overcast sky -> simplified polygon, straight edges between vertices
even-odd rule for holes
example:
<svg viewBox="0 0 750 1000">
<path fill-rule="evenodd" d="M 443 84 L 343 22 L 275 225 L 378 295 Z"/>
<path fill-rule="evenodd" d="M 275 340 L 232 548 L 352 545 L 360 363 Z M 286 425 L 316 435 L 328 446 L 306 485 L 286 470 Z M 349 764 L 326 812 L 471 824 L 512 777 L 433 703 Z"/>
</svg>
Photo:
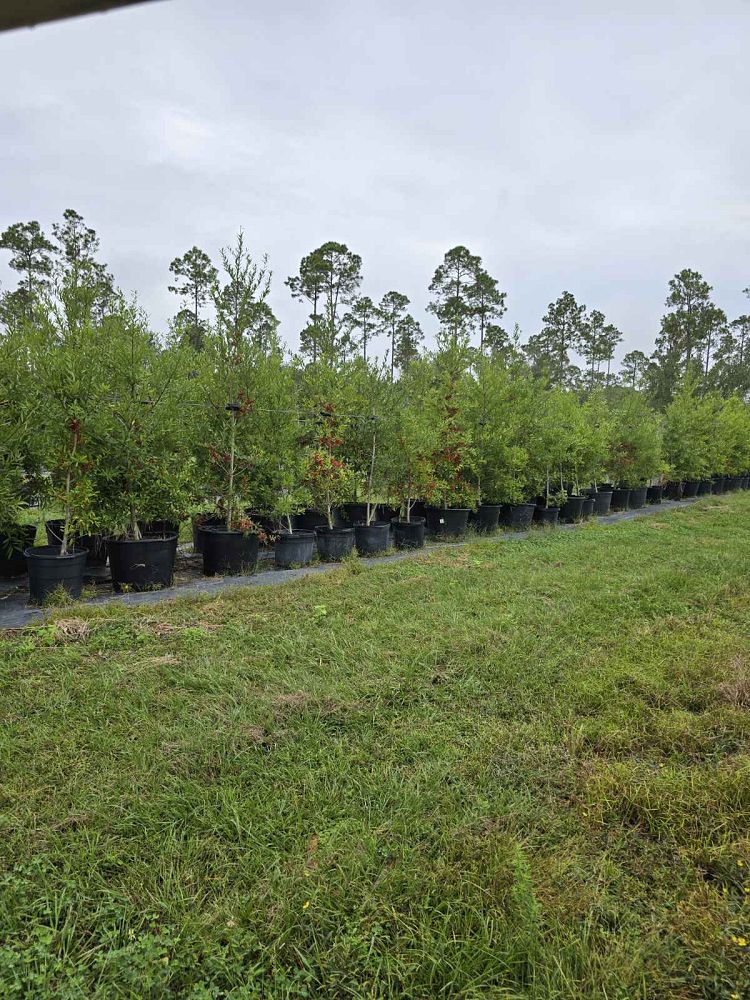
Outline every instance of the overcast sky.
<svg viewBox="0 0 750 1000">
<path fill-rule="evenodd" d="M 601 309 L 626 335 L 619 354 L 636 347 L 650 351 L 671 274 L 684 267 L 696 268 L 714 285 L 716 301 L 732 316 L 750 309 L 741 292 L 750 282 L 750 6 L 747 1 L 648 3 L 402 0 L 249 3 L 244 0 L 167 0 L 0 35 L 0 227 L 34 218 L 46 228 L 69 206 L 78 210 L 101 236 L 103 254 L 123 289 L 136 292 L 159 330 L 178 306 L 167 290 L 169 261 L 196 243 L 213 256 L 243 227 L 251 249 L 269 254 L 274 277 L 271 299 L 285 340 L 294 347 L 307 310 L 291 300 L 283 283 L 305 253 L 327 240 L 342 241 L 364 258 L 364 292 L 376 299 L 391 288 L 405 292 L 428 332 L 435 328 L 424 312 L 431 275 L 446 249 L 461 242 L 477 253 L 508 294 L 508 325 L 518 322 L 525 337 L 537 331 L 548 303 L 566 288 L 589 307 Z M 16 280 L 2 261 L 0 279 L 6 288 Z"/>
</svg>

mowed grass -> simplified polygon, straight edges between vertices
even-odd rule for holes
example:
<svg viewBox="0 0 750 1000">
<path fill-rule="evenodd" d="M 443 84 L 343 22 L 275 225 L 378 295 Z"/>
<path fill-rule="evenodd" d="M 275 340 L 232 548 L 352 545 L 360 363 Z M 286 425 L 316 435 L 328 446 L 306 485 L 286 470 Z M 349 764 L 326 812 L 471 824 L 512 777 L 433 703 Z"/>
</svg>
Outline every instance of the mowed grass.
<svg viewBox="0 0 750 1000">
<path fill-rule="evenodd" d="M 356 564 L 324 578 L 141 609 L 65 608 L 48 624 L 0 639 L 2 719 L 0 809 L 0 997 L 274 998 L 299 997 L 748 998 L 750 982 L 750 495 L 709 498 L 690 507 L 621 525 L 539 535 L 522 543 L 475 543 L 358 573 Z"/>
</svg>

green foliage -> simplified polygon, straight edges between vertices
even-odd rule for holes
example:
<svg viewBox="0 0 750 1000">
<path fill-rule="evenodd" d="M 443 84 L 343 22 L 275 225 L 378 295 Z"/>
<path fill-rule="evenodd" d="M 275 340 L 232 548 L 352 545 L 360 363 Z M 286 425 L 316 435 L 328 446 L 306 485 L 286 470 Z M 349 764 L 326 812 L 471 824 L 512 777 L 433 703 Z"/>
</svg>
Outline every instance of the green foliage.
<svg viewBox="0 0 750 1000">
<path fill-rule="evenodd" d="M 451 342 L 434 358 L 434 378 L 432 390 L 423 402 L 430 411 L 436 430 L 435 448 L 431 457 L 432 477 L 426 499 L 437 506 L 459 508 L 474 507 L 478 504 L 477 477 L 477 455 L 473 444 L 470 419 L 471 409 L 472 385 L 467 371 L 469 346 L 457 340 Z"/>
<path fill-rule="evenodd" d="M 8 227 L 0 236 L 0 248 L 10 252 L 9 267 L 20 274 L 20 286 L 15 292 L 5 293 L 2 298 L 2 318 L 8 327 L 16 326 L 21 322 L 30 320 L 42 293 L 48 288 L 53 271 L 53 260 L 54 246 L 45 235 L 37 221 L 33 221 L 26 223 L 15 223 Z"/>
<path fill-rule="evenodd" d="M 363 361 L 367 362 L 367 348 L 378 329 L 378 309 L 369 296 L 358 296 L 352 302 L 351 308 L 346 318 L 349 326 L 352 350 L 357 351 L 361 348 Z"/>
<path fill-rule="evenodd" d="M 28 360 L 34 374 L 34 388 L 40 405 L 33 433 L 37 434 L 42 462 L 49 471 L 48 500 L 64 513 L 65 523 L 62 552 L 67 551 L 68 541 L 73 533 L 85 534 L 94 527 L 94 503 L 95 497 L 94 464 L 108 410 L 104 403 L 112 390 L 112 373 L 104 362 L 105 334 L 93 315 L 93 300 L 88 287 L 70 282 L 60 289 L 60 299 L 48 301 L 44 313 L 40 308 L 38 325 L 28 328 Z"/>
<path fill-rule="evenodd" d="M 367 523 L 374 521 L 377 502 L 387 500 L 390 489 L 395 443 L 396 408 L 399 401 L 398 389 L 387 376 L 385 366 L 376 366 L 357 359 L 344 366 L 340 374 L 341 381 L 347 386 L 346 401 L 351 413 L 346 425 L 342 452 L 354 476 L 354 500 L 363 499 L 367 504 Z"/>
<path fill-rule="evenodd" d="M 607 323 L 604 314 L 594 308 L 586 317 L 580 328 L 577 349 L 586 361 L 586 371 L 585 380 L 588 391 L 593 391 L 597 386 L 601 386 L 608 381 L 609 368 L 616 348 L 623 338 L 619 330 L 612 323 Z M 607 362 L 607 371 L 603 374 L 601 369 L 603 362 Z"/>
<path fill-rule="evenodd" d="M 547 312 L 544 317 L 542 330 L 530 338 L 524 349 L 535 375 L 548 380 L 551 385 L 558 387 L 577 386 L 581 371 L 570 360 L 569 351 L 579 349 L 586 330 L 586 306 L 578 304 L 574 296 L 565 290 L 556 301 L 549 304 Z"/>
<path fill-rule="evenodd" d="M 532 417 L 533 437 L 529 453 L 530 474 L 529 483 L 535 492 L 544 495 L 548 506 L 554 506 L 565 493 L 565 484 L 576 481 L 579 471 L 582 467 L 586 431 L 583 411 L 574 393 L 560 388 L 545 389 L 537 382 L 534 412 Z"/>
<path fill-rule="evenodd" d="M 683 269 L 670 280 L 666 304 L 668 311 L 662 319 L 653 357 L 654 364 L 649 368 L 649 388 L 656 405 L 663 407 L 668 404 L 682 379 L 702 377 L 707 369 L 712 349 L 716 343 L 726 322 L 726 316 L 711 300 L 712 287 L 698 272 L 690 269 Z"/>
<path fill-rule="evenodd" d="M 432 390 L 432 366 L 427 359 L 418 359 L 411 364 L 399 381 L 397 405 L 394 413 L 393 430 L 394 437 L 390 468 L 390 486 L 388 493 L 399 503 L 404 520 L 410 521 L 414 503 L 427 497 L 434 477 L 433 458 L 437 441 L 436 426 L 430 408 L 424 404 Z"/>
<path fill-rule="evenodd" d="M 670 477 L 676 480 L 694 480 L 704 478 L 720 470 L 720 460 L 716 452 L 717 441 L 714 431 L 714 406 L 711 401 L 698 395 L 695 380 L 686 379 L 677 390 L 664 413 L 664 457 Z"/>
<path fill-rule="evenodd" d="M 329 528 L 334 528 L 334 509 L 349 499 L 354 491 L 356 475 L 345 459 L 343 449 L 346 434 L 351 418 L 350 414 L 340 413 L 330 400 L 321 404 L 316 424 L 316 431 L 313 446 L 310 452 L 304 478 L 304 482 L 312 499 L 315 508 L 325 514 Z"/>
<path fill-rule="evenodd" d="M 185 304 L 175 319 L 175 325 L 179 338 L 197 350 L 202 350 L 205 336 L 205 325 L 201 317 L 201 308 L 207 303 L 218 277 L 217 270 L 206 253 L 194 245 L 188 252 L 172 261 L 169 268 L 175 279 L 175 284 L 167 286 L 169 291 L 180 296 Z"/>
<path fill-rule="evenodd" d="M 518 503 L 523 500 L 527 483 L 528 453 L 526 447 L 535 396 L 533 383 L 523 369 L 506 367 L 484 357 L 478 359 L 475 368 L 476 375 L 470 399 L 472 437 L 477 463 L 477 490 L 480 500 L 486 503 Z"/>
<path fill-rule="evenodd" d="M 574 478 L 577 487 L 582 488 L 590 484 L 597 484 L 603 480 L 607 470 L 607 464 L 611 449 L 611 443 L 614 430 L 613 417 L 605 396 L 600 389 L 590 395 L 581 407 L 581 417 L 578 430 L 579 436 L 574 465 Z"/>
<path fill-rule="evenodd" d="M 344 310 L 355 302 L 362 279 L 360 257 L 343 244 L 329 241 L 303 258 L 297 274 L 290 277 L 285 281 L 295 299 L 308 302 L 312 308 L 307 325 L 300 334 L 300 354 L 313 363 L 321 360 L 328 364 L 337 364 L 344 360 L 351 349 L 351 327 Z"/>
<path fill-rule="evenodd" d="M 738 396 L 732 396 L 725 400 L 715 397 L 713 403 L 715 417 L 713 429 L 714 433 L 713 440 L 720 444 L 721 452 L 712 470 L 734 476 L 745 473 L 750 467 L 750 409 Z"/>
<path fill-rule="evenodd" d="M 162 350 L 157 347 L 141 313 L 135 306 L 123 306 L 106 321 L 106 335 L 99 346 L 103 368 L 108 374 L 108 391 L 105 405 L 101 407 L 96 428 L 96 450 L 91 475 L 95 488 L 96 523 L 117 535 L 140 538 L 139 522 L 163 519 L 178 521 L 185 517 L 189 508 L 195 477 L 195 463 L 187 430 L 191 425 L 191 375 L 194 357 L 189 348 L 178 345 Z"/>
<path fill-rule="evenodd" d="M 659 417 L 650 407 L 642 394 L 629 389 L 622 397 L 613 411 L 613 423 L 612 448 L 608 464 L 613 483 L 630 486 L 640 485 L 664 472 L 665 464 L 662 455 L 662 435 Z"/>
</svg>

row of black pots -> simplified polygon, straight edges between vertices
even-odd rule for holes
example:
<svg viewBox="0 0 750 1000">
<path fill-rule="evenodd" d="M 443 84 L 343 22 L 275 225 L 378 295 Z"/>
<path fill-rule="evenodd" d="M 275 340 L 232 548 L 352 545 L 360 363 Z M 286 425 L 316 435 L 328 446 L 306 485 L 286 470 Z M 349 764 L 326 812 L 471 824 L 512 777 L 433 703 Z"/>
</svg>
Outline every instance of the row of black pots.
<svg viewBox="0 0 750 1000">
<path fill-rule="evenodd" d="M 108 541 L 100 532 L 86 535 L 73 535 L 69 542 L 72 548 L 82 549 L 87 552 L 87 566 L 105 566 L 108 556 Z M 50 519 L 45 522 L 45 528 L 48 546 L 61 546 L 64 532 L 65 519 Z"/>
<path fill-rule="evenodd" d="M 127 589 L 143 591 L 172 585 L 179 526 L 164 520 L 141 525 L 144 536 L 140 539 L 103 539 L 100 535 L 79 536 L 66 556 L 60 555 L 62 523 L 54 520 L 46 523 L 48 546 L 32 546 L 36 531 L 32 525 L 24 528 L 10 553 L 1 537 L 0 574 L 21 575 L 21 550 L 28 566 L 30 597 L 40 603 L 61 586 L 73 598 L 81 596 L 86 562 L 102 564 L 109 556 L 113 587 L 117 593 Z M 481 505 L 474 516 L 474 525 L 481 531 L 493 531 L 500 521 L 515 529 L 529 528 L 533 520 L 543 524 L 554 524 L 559 520 L 571 521 L 612 510 L 640 509 L 647 503 L 660 503 L 664 493 L 673 500 L 750 487 L 750 476 L 693 480 L 661 486 L 615 487 L 610 490 L 588 491 L 586 496 L 569 496 L 561 508 L 548 508 L 535 504 Z M 314 531 L 302 529 L 279 533 L 275 548 L 276 564 L 283 567 L 310 563 L 316 544 L 321 560 L 338 562 L 356 549 L 362 555 L 374 555 L 388 550 L 392 525 L 397 548 L 420 548 L 424 543 L 426 519 L 418 515 L 405 522 L 397 518 L 369 523 L 356 523 L 351 527 L 317 525 Z M 203 522 L 194 537 L 203 550 L 205 575 L 251 573 L 257 565 L 259 542 L 256 533 L 229 532 L 219 524 Z M 458 536 L 468 528 L 469 509 L 426 507 L 427 523 L 436 535 Z M 352 504 L 347 514 L 357 513 Z"/>
<path fill-rule="evenodd" d="M 368 516 L 367 503 L 352 502 L 343 504 L 333 511 L 334 528 L 351 528 L 358 524 L 366 522 Z M 314 531 L 318 528 L 327 526 L 328 522 L 325 514 L 311 508 L 295 516 L 293 520 L 294 529 Z M 375 521 L 388 523 L 394 518 L 398 516 L 398 509 L 386 504 L 376 504 Z"/>
<path fill-rule="evenodd" d="M 275 564 L 281 568 L 305 565 L 311 561 L 316 549 L 320 560 L 327 562 L 334 562 L 343 560 L 355 551 L 362 556 L 370 556 L 385 553 L 390 545 L 390 523 L 386 521 L 374 521 L 368 524 L 363 522 L 357 523 L 350 527 L 340 526 L 318 525 L 314 531 L 299 529 L 279 533 L 275 541 L 274 552 Z"/>
<path fill-rule="evenodd" d="M 109 539 L 107 545 L 113 589 L 118 593 L 128 590 L 141 591 L 156 589 L 172 585 L 177 545 L 177 533 L 144 536 L 140 539 Z M 25 551 L 29 577 L 29 589 L 31 600 L 40 604 L 61 587 L 71 598 L 79 598 L 82 592 L 85 570 L 90 552 L 84 548 L 74 548 L 61 556 L 61 545 L 29 546 Z"/>
<path fill-rule="evenodd" d="M 697 497 L 737 490 L 750 488 L 750 476 L 714 476 L 709 478 L 668 482 L 664 487 L 664 496 L 671 500 L 689 499 Z"/>
<path fill-rule="evenodd" d="M 387 551 L 390 543 L 390 524 L 386 521 L 376 521 L 369 524 L 359 523 L 351 527 L 319 525 L 313 530 L 296 528 L 292 531 L 280 531 L 274 535 L 274 563 L 281 568 L 305 565 L 312 561 L 316 548 L 321 561 L 340 561 L 350 555 L 355 548 L 360 555 L 374 555 Z M 205 575 L 234 575 L 253 572 L 257 564 L 259 546 L 257 534 L 230 532 L 222 525 L 208 525 L 204 523 L 197 528 L 197 548 L 202 551 Z"/>
</svg>

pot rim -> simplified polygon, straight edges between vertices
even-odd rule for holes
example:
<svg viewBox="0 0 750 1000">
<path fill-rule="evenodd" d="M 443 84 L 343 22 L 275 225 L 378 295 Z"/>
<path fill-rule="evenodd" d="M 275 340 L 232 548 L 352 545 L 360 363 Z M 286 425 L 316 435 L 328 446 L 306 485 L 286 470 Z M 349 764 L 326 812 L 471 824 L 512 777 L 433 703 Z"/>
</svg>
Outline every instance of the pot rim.
<svg viewBox="0 0 750 1000">
<path fill-rule="evenodd" d="M 87 556 L 89 552 L 85 549 L 76 549 L 70 550 L 63 555 L 58 550 L 62 547 L 59 545 L 45 545 L 41 546 L 30 546 L 25 549 L 23 553 L 26 558 L 48 558 L 64 560 L 70 559 L 74 559 L 82 555 Z"/>
<path fill-rule="evenodd" d="M 124 537 L 113 537 L 109 539 L 109 544 L 136 544 L 177 540 L 179 535 L 175 532 L 156 534 L 148 534 L 144 535 L 139 539 Z"/>
<path fill-rule="evenodd" d="M 233 529 L 228 529 L 222 525 L 210 525 L 203 528 L 204 533 L 230 536 L 251 537 L 258 537 L 258 532 L 250 531 L 245 532 Z"/>
</svg>

